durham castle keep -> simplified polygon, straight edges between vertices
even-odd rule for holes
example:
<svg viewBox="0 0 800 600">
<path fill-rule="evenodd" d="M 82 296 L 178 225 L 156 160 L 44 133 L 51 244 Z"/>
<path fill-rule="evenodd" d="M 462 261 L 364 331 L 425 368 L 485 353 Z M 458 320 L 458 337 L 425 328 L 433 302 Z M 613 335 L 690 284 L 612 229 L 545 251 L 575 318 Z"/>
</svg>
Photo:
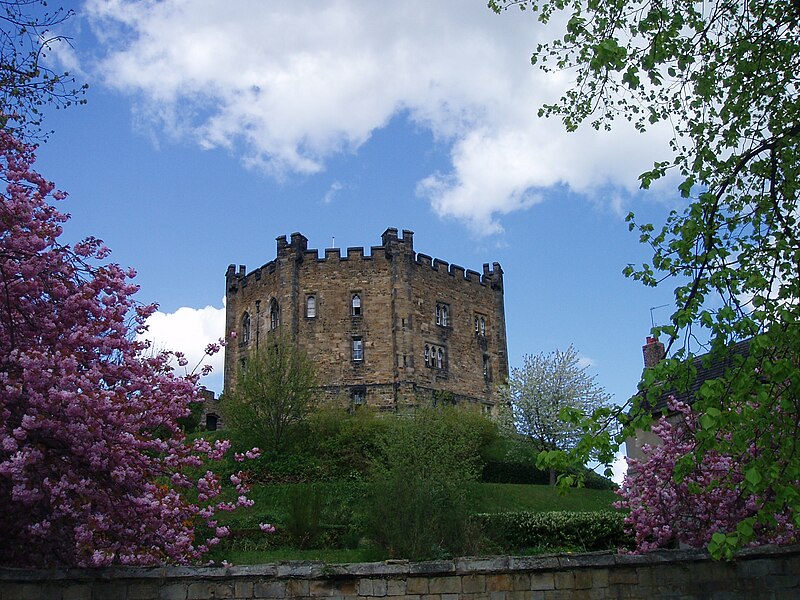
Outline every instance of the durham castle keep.
<svg viewBox="0 0 800 600">
<path fill-rule="evenodd" d="M 363 248 L 348 248 L 344 257 L 339 249 L 326 249 L 322 259 L 316 249 L 307 249 L 308 239 L 299 233 L 277 238 L 277 258 L 248 273 L 244 266 L 229 266 L 226 275 L 226 330 L 238 332 L 225 348 L 225 389 L 234 384 L 237 371 L 250 354 L 267 345 L 274 334 L 289 334 L 314 362 L 322 391 L 322 400 L 394 410 L 443 401 L 476 403 L 486 412 L 493 412 L 497 400 L 496 387 L 507 379 L 508 367 L 502 271 L 498 263 L 484 264 L 482 274 L 414 251 L 413 232 L 388 228 L 381 237 L 381 246 L 372 246 L 368 255 Z"/>
</svg>

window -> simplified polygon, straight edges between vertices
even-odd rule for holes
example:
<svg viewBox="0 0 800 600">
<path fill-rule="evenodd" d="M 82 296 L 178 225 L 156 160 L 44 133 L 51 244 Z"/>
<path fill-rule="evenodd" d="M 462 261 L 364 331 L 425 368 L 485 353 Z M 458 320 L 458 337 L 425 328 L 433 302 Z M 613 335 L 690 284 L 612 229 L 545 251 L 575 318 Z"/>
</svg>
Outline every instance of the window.
<svg viewBox="0 0 800 600">
<path fill-rule="evenodd" d="M 361 316 L 362 312 L 361 299 L 359 294 L 353 294 L 351 302 L 351 312 L 352 316 Z"/>
<path fill-rule="evenodd" d="M 488 355 L 483 355 L 483 374 L 485 381 L 490 381 L 491 377 L 490 376 L 490 360 Z"/>
<path fill-rule="evenodd" d="M 242 318 L 241 325 L 241 339 L 242 343 L 249 343 L 250 339 L 251 329 L 251 319 L 249 313 L 245 312 Z"/>
<path fill-rule="evenodd" d="M 313 295 L 308 295 L 306 301 L 306 318 L 316 318 L 316 297 Z"/>
<path fill-rule="evenodd" d="M 445 348 L 433 345 L 426 344 L 424 348 L 424 358 L 425 366 L 428 367 L 438 369 L 446 369 L 446 362 L 447 360 Z"/>
<path fill-rule="evenodd" d="M 366 404 L 366 389 L 362 387 L 352 388 L 351 395 L 352 403 L 354 408 L 357 408 Z"/>
<path fill-rule="evenodd" d="M 270 329 L 274 330 L 278 328 L 280 324 L 280 315 L 279 306 L 277 300 L 273 299 L 270 303 Z"/>
<path fill-rule="evenodd" d="M 447 327 L 449 324 L 449 305 L 442 303 L 437 303 L 435 307 L 435 320 L 436 324 L 443 327 Z"/>
<path fill-rule="evenodd" d="M 485 336 L 486 330 L 486 322 L 485 317 L 480 315 L 476 315 L 474 320 L 475 330 L 475 334 L 481 336 Z"/>
<path fill-rule="evenodd" d="M 363 361 L 363 342 L 361 338 L 353 338 L 352 343 L 352 360 L 357 362 Z"/>
</svg>

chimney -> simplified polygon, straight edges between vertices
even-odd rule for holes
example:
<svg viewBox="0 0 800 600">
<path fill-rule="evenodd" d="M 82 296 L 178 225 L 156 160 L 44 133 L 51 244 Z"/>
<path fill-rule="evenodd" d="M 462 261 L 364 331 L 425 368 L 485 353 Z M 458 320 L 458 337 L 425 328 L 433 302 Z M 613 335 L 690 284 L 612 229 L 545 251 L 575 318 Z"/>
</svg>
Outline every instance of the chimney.
<svg viewBox="0 0 800 600">
<path fill-rule="evenodd" d="M 642 348 L 644 359 L 644 364 L 645 368 L 650 368 L 655 366 L 665 355 L 665 349 L 664 344 L 660 342 L 656 336 L 648 336 L 646 339 L 646 344 Z"/>
</svg>

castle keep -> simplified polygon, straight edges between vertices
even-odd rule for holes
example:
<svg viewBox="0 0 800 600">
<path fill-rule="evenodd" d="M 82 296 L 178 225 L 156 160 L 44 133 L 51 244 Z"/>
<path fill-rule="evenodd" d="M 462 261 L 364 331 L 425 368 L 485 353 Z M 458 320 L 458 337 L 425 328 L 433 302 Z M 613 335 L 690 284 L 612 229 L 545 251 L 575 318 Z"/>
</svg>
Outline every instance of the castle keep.
<svg viewBox="0 0 800 600">
<path fill-rule="evenodd" d="M 476 403 L 486 412 L 493 412 L 497 401 L 496 386 L 507 380 L 508 368 L 502 269 L 498 263 L 484 264 L 482 274 L 414 251 L 413 232 L 389 228 L 382 234 L 380 246 L 372 246 L 368 255 L 363 248 L 348 248 L 344 257 L 339 249 L 326 249 L 322 259 L 316 249 L 307 249 L 308 239 L 299 233 L 277 238 L 277 258 L 248 274 L 244 266 L 229 265 L 226 275 L 226 332 L 238 332 L 225 349 L 225 390 L 234 385 L 238 368 L 250 354 L 266 346 L 274 333 L 289 334 L 314 362 L 325 401 L 397 410 L 444 401 Z"/>
</svg>

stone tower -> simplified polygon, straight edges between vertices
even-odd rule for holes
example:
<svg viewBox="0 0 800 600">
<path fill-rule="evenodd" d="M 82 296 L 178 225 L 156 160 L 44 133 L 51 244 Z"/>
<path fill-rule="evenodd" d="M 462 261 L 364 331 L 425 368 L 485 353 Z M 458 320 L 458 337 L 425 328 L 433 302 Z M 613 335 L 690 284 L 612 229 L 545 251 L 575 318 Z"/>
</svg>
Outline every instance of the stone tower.
<svg viewBox="0 0 800 600">
<path fill-rule="evenodd" d="M 508 368 L 502 269 L 498 263 L 484 264 L 482 274 L 414 251 L 413 232 L 389 228 L 381 235 L 381 245 L 371 247 L 368 255 L 362 247 L 348 248 L 344 257 L 339 249 L 326 249 L 323 256 L 307 247 L 308 241 L 301 233 L 277 237 L 277 257 L 253 272 L 230 264 L 226 274 L 226 331 L 238 333 L 225 348 L 225 390 L 234 386 L 238 368 L 251 353 L 266 345 L 274 333 L 289 334 L 314 362 L 325 401 L 397 410 L 444 401 L 475 403 L 486 412 L 495 412 L 497 385 L 507 380 Z"/>
</svg>

